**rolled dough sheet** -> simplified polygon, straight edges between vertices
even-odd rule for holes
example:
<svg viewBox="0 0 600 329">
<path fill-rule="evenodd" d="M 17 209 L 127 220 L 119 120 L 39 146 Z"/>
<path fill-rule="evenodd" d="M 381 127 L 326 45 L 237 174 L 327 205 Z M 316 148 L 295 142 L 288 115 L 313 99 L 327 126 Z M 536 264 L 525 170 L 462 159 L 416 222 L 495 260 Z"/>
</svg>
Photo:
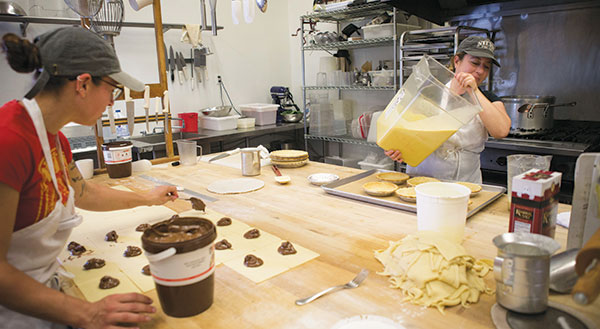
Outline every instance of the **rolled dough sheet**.
<svg viewBox="0 0 600 329">
<path fill-rule="evenodd" d="M 249 268 L 244 265 L 244 259 L 247 254 L 243 254 L 224 263 L 224 264 L 240 274 L 257 283 L 259 283 L 286 271 L 288 268 L 281 263 L 271 260 L 266 252 L 262 251 L 254 251 L 250 253 L 262 259 L 264 263 L 260 267 Z"/>
<path fill-rule="evenodd" d="M 213 193 L 222 194 L 236 194 L 249 192 L 257 190 L 264 186 L 264 182 L 258 179 L 250 178 L 238 178 L 236 179 L 222 180 L 216 181 L 212 183 L 207 186 L 207 190 Z"/>
<path fill-rule="evenodd" d="M 141 256 L 134 257 L 128 260 L 127 262 L 120 265 L 121 271 L 125 273 L 129 278 L 142 292 L 146 292 L 155 289 L 155 285 L 152 276 L 149 276 L 142 274 L 142 268 L 149 263 L 147 259 L 144 255 L 139 255 Z"/>
<path fill-rule="evenodd" d="M 222 263 L 256 283 L 259 283 L 284 272 L 294 267 L 298 266 L 319 256 L 320 255 L 299 245 L 292 242 L 298 253 L 291 255 L 282 255 L 276 250 L 284 240 L 272 240 L 258 249 L 247 251 Z M 252 254 L 262 259 L 264 263 L 263 265 L 255 268 L 249 268 L 244 265 L 244 259 L 247 254 Z"/>
<path fill-rule="evenodd" d="M 74 259 L 74 260 L 63 265 L 64 269 L 76 276 L 72 279 L 88 301 L 93 302 L 97 301 L 107 296 L 112 294 L 134 292 L 140 293 L 141 291 L 119 268 L 118 264 L 108 261 L 107 261 L 105 266 L 98 269 L 84 270 L 83 265 L 91 256 Z M 99 284 L 100 280 L 105 274 L 118 279 L 121 283 L 117 286 L 110 289 L 100 289 Z"/>
</svg>

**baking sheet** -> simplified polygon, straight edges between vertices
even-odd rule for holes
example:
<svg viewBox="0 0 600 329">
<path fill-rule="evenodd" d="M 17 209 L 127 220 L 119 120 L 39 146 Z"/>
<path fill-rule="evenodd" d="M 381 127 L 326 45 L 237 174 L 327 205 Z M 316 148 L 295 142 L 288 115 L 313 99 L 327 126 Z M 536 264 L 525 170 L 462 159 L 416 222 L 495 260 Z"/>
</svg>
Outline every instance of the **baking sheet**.
<svg viewBox="0 0 600 329">
<path fill-rule="evenodd" d="M 365 193 L 362 187 L 364 183 L 379 181 L 375 176 L 379 172 L 392 172 L 388 170 L 374 169 L 362 173 L 339 180 L 323 186 L 322 187 L 327 193 L 366 202 L 408 211 L 417 213 L 416 203 L 407 202 L 400 199 L 394 194 L 386 197 L 377 197 L 371 196 Z M 472 202 L 468 209 L 467 218 L 476 213 L 495 200 L 502 196 L 505 192 L 506 188 L 499 186 L 481 184 L 483 190 L 469 198 Z M 405 187 L 408 185 L 404 184 L 399 187 Z"/>
</svg>

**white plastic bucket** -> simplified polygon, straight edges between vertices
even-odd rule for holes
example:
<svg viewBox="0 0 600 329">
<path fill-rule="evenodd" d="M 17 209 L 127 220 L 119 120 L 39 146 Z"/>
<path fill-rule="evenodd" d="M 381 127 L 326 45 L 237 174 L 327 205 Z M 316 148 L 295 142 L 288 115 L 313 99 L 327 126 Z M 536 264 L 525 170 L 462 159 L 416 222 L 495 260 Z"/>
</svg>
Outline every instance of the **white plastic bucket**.
<svg viewBox="0 0 600 329">
<path fill-rule="evenodd" d="M 417 199 L 417 215 L 418 231 L 433 231 L 441 233 L 448 239 L 460 244 L 463 238 L 467 212 L 468 202 L 471 191 L 466 187 L 459 184 L 440 182 L 431 182 L 417 185 L 415 188 Z"/>
</svg>

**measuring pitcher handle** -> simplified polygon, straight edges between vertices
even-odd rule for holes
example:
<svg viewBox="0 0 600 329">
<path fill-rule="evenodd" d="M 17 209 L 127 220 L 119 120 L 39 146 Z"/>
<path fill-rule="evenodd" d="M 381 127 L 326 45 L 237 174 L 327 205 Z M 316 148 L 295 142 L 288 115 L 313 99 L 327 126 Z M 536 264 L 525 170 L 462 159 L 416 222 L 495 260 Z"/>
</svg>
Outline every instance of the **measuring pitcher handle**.
<svg viewBox="0 0 600 329">
<path fill-rule="evenodd" d="M 176 249 L 173 247 L 171 247 L 167 249 L 155 254 L 146 253 L 146 255 L 147 259 L 151 262 L 157 262 L 163 260 L 176 254 Z"/>
<path fill-rule="evenodd" d="M 494 267 L 493 265 L 494 276 L 497 281 L 509 286 L 512 286 L 514 282 L 514 272 L 513 268 L 514 264 L 514 258 L 507 258 L 496 256 L 494 260 Z"/>
</svg>

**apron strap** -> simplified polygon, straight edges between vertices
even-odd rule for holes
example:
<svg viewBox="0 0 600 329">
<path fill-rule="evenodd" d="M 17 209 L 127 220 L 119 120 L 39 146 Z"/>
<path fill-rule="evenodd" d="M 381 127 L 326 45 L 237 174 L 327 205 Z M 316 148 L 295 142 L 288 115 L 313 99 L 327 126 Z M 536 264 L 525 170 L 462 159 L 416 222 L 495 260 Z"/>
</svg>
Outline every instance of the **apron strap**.
<svg viewBox="0 0 600 329">
<path fill-rule="evenodd" d="M 32 120 L 42 148 L 52 180 L 60 201 L 62 202 L 62 195 L 59 189 L 51 153 L 51 149 L 49 143 L 46 130 L 41 111 L 35 99 L 30 100 L 28 99 L 23 99 L 22 102 L 29 115 Z M 62 158 L 59 152 L 58 156 L 62 163 Z M 60 143 L 57 144 L 57 150 L 59 150 Z M 57 142 L 58 142 L 58 135 L 57 137 Z"/>
</svg>

